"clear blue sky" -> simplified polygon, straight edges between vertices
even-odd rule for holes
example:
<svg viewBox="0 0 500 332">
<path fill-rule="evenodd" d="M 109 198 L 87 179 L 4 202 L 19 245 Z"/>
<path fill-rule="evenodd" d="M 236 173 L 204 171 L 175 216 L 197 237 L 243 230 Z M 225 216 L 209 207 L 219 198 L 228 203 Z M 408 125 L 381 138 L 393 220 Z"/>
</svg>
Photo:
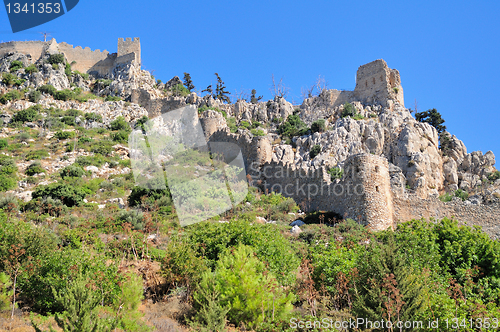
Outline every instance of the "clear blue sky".
<svg viewBox="0 0 500 332">
<path fill-rule="evenodd" d="M 470 152 L 475 150 L 492 151 L 500 158 L 500 144 L 497 131 L 500 125 L 500 111 L 497 91 L 500 78 L 500 26 L 499 21 L 500 1 L 436 1 L 424 4 L 419 1 L 386 1 L 382 2 L 314 0 L 308 1 L 255 0 L 251 1 L 114 1 L 81 0 L 74 9 L 62 17 L 27 31 L 12 35 L 4 6 L 0 7 L 0 41 L 41 39 L 40 31 L 47 31 L 59 42 L 64 41 L 75 45 L 116 52 L 117 37 L 141 37 L 143 68 L 154 72 L 155 77 L 165 81 L 177 75 L 182 78 L 183 72 L 190 72 L 197 89 L 201 90 L 215 81 L 213 73 L 218 72 L 231 93 L 255 89 L 267 99 L 271 98 L 270 88 L 272 74 L 290 88 L 289 101 L 301 102 L 301 89 L 312 85 L 319 74 L 327 80 L 329 88 L 352 90 L 355 85 L 356 70 L 361 65 L 380 58 L 385 59 L 390 67 L 398 69 L 401 75 L 406 107 L 413 108 L 415 98 L 421 111 L 434 107 L 442 114 L 449 131 L 463 140 Z"/>
</svg>

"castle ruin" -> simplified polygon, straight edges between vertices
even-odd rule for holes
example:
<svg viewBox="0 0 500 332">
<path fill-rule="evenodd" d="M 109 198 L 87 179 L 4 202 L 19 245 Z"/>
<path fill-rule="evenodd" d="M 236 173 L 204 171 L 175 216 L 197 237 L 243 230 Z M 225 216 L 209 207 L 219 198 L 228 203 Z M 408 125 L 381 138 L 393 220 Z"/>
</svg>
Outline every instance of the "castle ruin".
<svg viewBox="0 0 500 332">
<path fill-rule="evenodd" d="M 109 75 L 112 69 L 118 65 L 134 62 L 140 66 L 141 64 L 141 53 L 140 38 L 129 39 L 118 38 L 118 41 L 117 53 L 110 53 L 105 50 L 101 52 L 99 49 L 93 51 L 88 47 L 83 48 L 80 46 L 75 47 L 64 42 L 57 43 L 55 39 L 46 42 L 38 41 L 14 41 L 0 44 L 0 57 L 10 53 L 21 53 L 30 57 L 33 62 L 39 61 L 47 54 L 55 54 L 60 53 L 64 55 L 68 63 L 72 64 L 72 69 L 83 73 L 87 73 L 102 77 Z"/>
</svg>

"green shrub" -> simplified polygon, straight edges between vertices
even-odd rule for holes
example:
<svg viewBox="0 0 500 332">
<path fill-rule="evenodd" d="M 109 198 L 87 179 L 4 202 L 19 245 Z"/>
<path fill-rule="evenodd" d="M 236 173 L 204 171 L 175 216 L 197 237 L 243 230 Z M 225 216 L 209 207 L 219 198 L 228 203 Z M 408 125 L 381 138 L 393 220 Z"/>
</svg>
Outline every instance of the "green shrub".
<svg viewBox="0 0 500 332">
<path fill-rule="evenodd" d="M 76 134 L 74 131 L 59 131 L 54 134 L 54 135 L 57 139 L 62 140 L 68 139 L 75 138 Z"/>
<path fill-rule="evenodd" d="M 24 79 L 16 79 L 15 81 L 15 85 L 20 86 L 21 86 L 27 81 Z"/>
<path fill-rule="evenodd" d="M 348 116 L 353 117 L 356 115 L 357 111 L 356 107 L 349 103 L 345 103 L 344 106 L 341 116 L 343 118 Z"/>
<path fill-rule="evenodd" d="M 323 132 L 326 130 L 325 121 L 324 119 L 319 119 L 315 121 L 314 121 L 311 126 L 311 130 L 313 133 L 318 132 Z"/>
<path fill-rule="evenodd" d="M 161 199 L 164 197 L 171 198 L 171 194 L 167 183 L 165 182 L 166 189 L 148 189 L 151 188 L 158 188 L 161 186 L 157 182 L 161 180 L 155 178 L 149 181 L 152 181 L 144 185 L 146 186 L 136 186 L 132 189 L 131 193 L 128 198 L 128 204 L 132 207 L 141 206 L 143 197 L 152 204 L 153 202 Z"/>
<path fill-rule="evenodd" d="M 26 175 L 31 176 L 36 175 L 34 174 L 44 173 L 45 171 L 46 170 L 41 167 L 41 163 L 38 161 L 36 161 L 34 162 L 28 166 L 25 172 Z"/>
<path fill-rule="evenodd" d="M 251 133 L 255 136 L 265 136 L 265 134 L 263 130 L 261 129 L 251 129 Z"/>
<path fill-rule="evenodd" d="M 0 155 L 0 191 L 6 191 L 16 187 L 17 183 L 16 175 L 17 171 L 17 166 L 13 158 L 4 155 Z"/>
<path fill-rule="evenodd" d="M 114 150 L 112 146 L 114 144 L 110 141 L 97 141 L 99 142 L 92 143 L 90 148 L 93 153 L 100 154 L 104 156 L 109 156 L 113 150 Z"/>
<path fill-rule="evenodd" d="M 18 111 L 20 112 L 15 113 L 12 119 L 12 122 L 21 122 L 23 123 L 28 122 L 32 122 L 36 120 L 40 117 L 39 115 L 40 109 L 41 111 L 41 106 L 37 105 L 36 106 L 32 106 L 24 110 Z"/>
<path fill-rule="evenodd" d="M 64 54 L 51 54 L 48 59 L 47 62 L 51 64 L 64 64 L 65 62 Z"/>
<path fill-rule="evenodd" d="M 7 147 L 8 145 L 8 140 L 6 139 L 0 139 L 0 149 L 3 149 Z"/>
<path fill-rule="evenodd" d="M 65 116 L 71 117 L 75 117 L 83 115 L 83 112 L 79 110 L 74 109 L 70 109 L 65 112 Z"/>
<path fill-rule="evenodd" d="M 14 72 L 19 70 L 20 69 L 24 68 L 24 66 L 22 62 L 17 60 L 15 60 L 11 62 L 10 67 L 10 72 Z"/>
<path fill-rule="evenodd" d="M 85 119 L 89 121 L 98 122 L 102 123 L 102 116 L 100 114 L 96 113 L 85 113 Z"/>
<path fill-rule="evenodd" d="M 129 131 L 124 130 L 120 130 L 120 131 L 112 133 L 111 136 L 112 140 L 118 142 L 127 142 L 128 140 L 129 135 Z"/>
<path fill-rule="evenodd" d="M 461 201 L 464 201 L 468 199 L 469 195 L 468 193 L 460 189 L 459 189 L 457 190 L 456 190 L 454 195 L 459 198 L 463 200 Z"/>
<path fill-rule="evenodd" d="M 39 91 L 42 93 L 53 95 L 57 92 L 56 88 L 53 86 L 49 84 L 47 84 L 38 88 L 38 92 Z"/>
<path fill-rule="evenodd" d="M 3 95 L 0 96 L 0 103 L 5 104 L 10 101 L 15 101 L 21 98 L 22 97 L 21 92 L 20 92 L 17 90 L 12 90 L 7 93 Z"/>
<path fill-rule="evenodd" d="M 81 167 L 92 166 L 100 167 L 101 166 L 106 162 L 106 159 L 101 155 L 96 155 L 94 156 L 81 156 L 77 157 L 75 163 L 76 165 L 80 165 Z"/>
<path fill-rule="evenodd" d="M 439 196 L 439 199 L 444 202 L 450 202 L 452 199 L 453 197 L 454 196 L 448 193 L 446 193 L 444 194 Z"/>
<path fill-rule="evenodd" d="M 199 255 L 208 259 L 208 265 L 213 269 L 219 259 L 221 254 L 229 247 L 236 246 L 240 243 L 254 247 L 259 260 L 267 262 L 269 271 L 271 271 L 282 285 L 293 285 L 296 279 L 294 272 L 299 266 L 299 260 L 293 251 L 291 243 L 274 227 L 270 225 L 251 224 L 251 222 L 237 219 L 227 223 L 217 223 L 203 222 L 191 225 L 189 229 L 188 236 L 189 243 L 201 246 L 197 249 Z"/>
<path fill-rule="evenodd" d="M 61 313 L 66 309 L 65 304 L 57 300 L 57 294 L 62 294 L 72 290 L 71 280 L 78 280 L 78 275 L 85 274 L 88 278 L 85 289 L 90 290 L 95 294 L 99 294 L 99 304 L 111 305 L 121 292 L 119 284 L 123 282 L 124 278 L 119 273 L 115 264 L 107 264 L 107 258 L 102 255 L 98 255 L 78 249 L 72 249 L 56 250 L 54 249 L 47 252 L 39 259 L 32 272 L 23 277 L 20 281 L 20 287 L 23 291 L 23 293 L 30 301 L 35 312 L 46 313 Z M 80 301 L 88 298 L 84 296 Z"/>
<path fill-rule="evenodd" d="M 228 119 L 227 124 L 229 128 L 231 133 L 236 133 L 238 130 L 238 128 L 236 124 L 236 118 L 232 117 L 231 117 L 229 118 Z"/>
<path fill-rule="evenodd" d="M 69 126 L 75 126 L 76 124 L 76 120 L 74 116 L 64 116 L 60 121 Z"/>
<path fill-rule="evenodd" d="M 110 129 L 113 130 L 123 130 L 130 131 L 131 129 L 130 125 L 129 124 L 125 119 L 124 117 L 120 116 L 110 123 Z"/>
<path fill-rule="evenodd" d="M 229 322 L 237 325 L 242 323 L 246 326 L 255 327 L 265 321 L 269 322 L 279 320 L 291 312 L 293 308 L 291 303 L 294 299 L 293 295 L 282 290 L 272 273 L 267 272 L 264 264 L 256 256 L 253 248 L 240 243 L 233 251 L 227 250 L 220 257 L 213 278 L 209 271 L 203 275 L 201 284 L 220 291 L 220 306 L 229 308 L 227 315 Z"/>
<path fill-rule="evenodd" d="M 172 94 L 175 96 L 180 96 L 184 97 L 189 95 L 190 93 L 190 91 L 182 84 L 178 84 L 170 88 L 170 91 L 174 93 Z"/>
<path fill-rule="evenodd" d="M 107 96 L 105 99 L 106 102 L 111 102 L 120 101 L 122 100 L 121 97 L 117 96 Z"/>
<path fill-rule="evenodd" d="M 491 173 L 488 175 L 488 180 L 492 181 L 496 181 L 496 180 L 500 179 L 500 171 L 496 171 Z"/>
<path fill-rule="evenodd" d="M 328 174 L 329 173 L 331 177 L 331 181 L 335 181 L 335 179 L 341 179 L 343 175 L 343 170 L 339 167 L 333 167 L 328 170 Z"/>
<path fill-rule="evenodd" d="M 290 115 L 285 122 L 281 124 L 278 128 L 278 133 L 284 136 L 291 138 L 297 136 L 301 136 L 306 134 L 309 130 L 306 124 L 300 119 L 299 115 Z"/>
<path fill-rule="evenodd" d="M 80 137 L 78 140 L 78 144 L 82 145 L 88 143 L 90 143 L 94 141 L 95 140 L 89 137 Z"/>
<path fill-rule="evenodd" d="M 60 174 L 63 179 L 70 177 L 79 178 L 81 178 L 85 173 L 85 172 L 82 167 L 72 164 L 74 165 L 70 165 L 61 170 Z"/>
<path fill-rule="evenodd" d="M 311 159 L 314 159 L 321 151 L 321 146 L 319 145 L 314 145 L 311 149 L 309 154 Z"/>
<path fill-rule="evenodd" d="M 30 102 L 37 103 L 41 98 L 41 92 L 36 90 L 32 90 L 28 95 L 29 100 Z"/>
<path fill-rule="evenodd" d="M 15 81 L 17 78 L 18 77 L 10 73 L 3 73 L 1 82 L 6 85 L 9 86 L 10 86 L 14 85 Z"/>
<path fill-rule="evenodd" d="M 117 223 L 121 224 L 126 223 L 126 222 L 131 224 L 132 228 L 136 230 L 143 230 L 146 222 L 146 218 L 140 210 L 128 210 L 130 211 L 121 210 L 118 215 L 116 221 Z"/>
<path fill-rule="evenodd" d="M 49 155 L 48 151 L 43 149 L 41 150 L 36 150 L 28 152 L 25 156 L 25 159 L 26 161 L 38 159 L 42 159 L 48 157 Z"/>
<path fill-rule="evenodd" d="M 60 199 L 65 205 L 69 207 L 76 206 L 80 206 L 86 194 L 81 188 L 71 186 L 71 185 L 60 183 L 53 183 L 48 185 L 36 187 L 36 188 L 32 195 L 33 199 L 46 197 L 50 197 L 54 199 Z"/>
<path fill-rule="evenodd" d="M 38 71 L 37 67 L 33 64 L 29 65 L 29 66 L 25 68 L 25 73 L 30 74 L 34 74 L 32 73 L 38 72 Z"/>
<path fill-rule="evenodd" d="M 54 96 L 54 99 L 64 101 L 70 100 L 70 99 L 74 98 L 74 94 L 73 91 L 67 89 L 63 89 L 65 90 L 56 91 L 53 96 Z"/>
<path fill-rule="evenodd" d="M 244 120 L 240 122 L 240 127 L 244 129 L 249 129 L 251 126 L 249 122 Z"/>
</svg>

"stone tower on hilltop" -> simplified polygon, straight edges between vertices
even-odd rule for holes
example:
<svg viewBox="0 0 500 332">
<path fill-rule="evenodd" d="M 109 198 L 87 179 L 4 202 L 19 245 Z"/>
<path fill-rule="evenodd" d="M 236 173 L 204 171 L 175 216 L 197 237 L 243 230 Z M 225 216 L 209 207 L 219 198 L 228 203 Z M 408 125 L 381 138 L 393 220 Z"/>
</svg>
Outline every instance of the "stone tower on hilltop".
<svg viewBox="0 0 500 332">
<path fill-rule="evenodd" d="M 141 50 L 140 39 L 137 37 L 132 40 L 132 38 L 128 38 L 124 41 L 123 37 L 118 39 L 117 57 L 126 56 L 124 55 L 130 54 L 134 54 L 135 56 L 135 60 L 140 66 L 141 62 Z"/>
<path fill-rule="evenodd" d="M 355 98 L 360 101 L 367 104 L 380 104 L 384 106 L 388 106 L 388 100 L 394 100 L 398 101 L 400 105 L 404 107 L 404 98 L 399 71 L 395 69 L 390 69 L 385 61 L 381 59 L 379 59 L 359 67 L 357 72 L 356 85 L 354 92 Z"/>
</svg>

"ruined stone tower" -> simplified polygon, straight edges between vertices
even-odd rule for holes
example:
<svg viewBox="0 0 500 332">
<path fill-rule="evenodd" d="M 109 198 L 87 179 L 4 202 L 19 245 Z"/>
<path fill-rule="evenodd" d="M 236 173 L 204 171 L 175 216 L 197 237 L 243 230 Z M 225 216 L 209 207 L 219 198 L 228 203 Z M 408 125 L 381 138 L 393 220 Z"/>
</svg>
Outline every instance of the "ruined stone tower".
<svg viewBox="0 0 500 332">
<path fill-rule="evenodd" d="M 381 59 L 379 59 L 359 67 L 357 72 L 356 85 L 354 92 L 355 98 L 360 101 L 367 104 L 379 104 L 383 106 L 389 106 L 389 100 L 393 100 L 398 101 L 400 105 L 404 106 L 404 97 L 399 72 L 395 69 L 390 69 L 385 61 Z"/>
<path fill-rule="evenodd" d="M 373 230 L 384 230 L 393 226 L 393 208 L 388 163 L 387 158 L 369 154 L 358 154 L 349 157 L 345 162 L 344 171 L 344 176 L 342 181 L 345 188 L 351 188 L 354 194 L 345 196 L 345 216 L 353 219 L 360 223 L 366 225 Z"/>
<path fill-rule="evenodd" d="M 135 54 L 135 60 L 140 66 L 141 64 L 141 50 L 140 39 L 137 37 L 132 40 L 132 38 L 126 38 L 125 42 L 124 39 L 119 37 L 118 42 L 117 57 L 120 58 L 118 57 L 124 56 L 128 54 Z"/>
</svg>

